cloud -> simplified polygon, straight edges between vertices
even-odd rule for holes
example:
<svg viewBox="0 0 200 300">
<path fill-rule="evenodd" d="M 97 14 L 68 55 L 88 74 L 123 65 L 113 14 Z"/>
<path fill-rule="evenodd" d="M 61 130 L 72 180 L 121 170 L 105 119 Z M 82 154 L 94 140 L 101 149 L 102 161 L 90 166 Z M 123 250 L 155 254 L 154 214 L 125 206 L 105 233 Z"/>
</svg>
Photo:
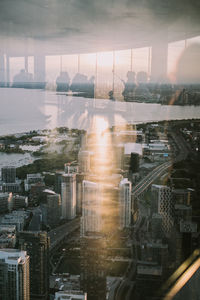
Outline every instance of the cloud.
<svg viewBox="0 0 200 300">
<path fill-rule="evenodd" d="M 181 30 L 190 32 L 193 28 L 200 33 L 200 20 L 199 16 L 200 10 L 200 4 L 199 0 L 169 0 L 167 1 L 157 0 L 61 0 L 57 1 L 47 0 L 0 0 L 0 36 L 15 38 L 30 38 L 36 41 L 45 42 L 49 41 L 53 43 L 54 38 L 57 43 L 60 38 L 60 43 L 70 50 L 70 45 L 79 45 L 85 48 L 93 46 L 98 46 L 103 42 L 107 43 L 103 47 L 111 48 L 121 43 L 121 47 L 132 40 L 133 44 L 152 39 L 158 34 L 159 37 L 161 31 L 168 32 L 175 38 Z"/>
</svg>

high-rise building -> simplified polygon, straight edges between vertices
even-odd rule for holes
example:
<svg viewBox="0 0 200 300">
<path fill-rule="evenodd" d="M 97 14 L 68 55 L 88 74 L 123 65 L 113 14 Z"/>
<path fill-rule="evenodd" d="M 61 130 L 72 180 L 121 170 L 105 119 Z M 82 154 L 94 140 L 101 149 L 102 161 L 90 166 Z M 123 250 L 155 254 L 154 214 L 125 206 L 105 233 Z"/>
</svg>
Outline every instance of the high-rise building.
<svg viewBox="0 0 200 300">
<path fill-rule="evenodd" d="M 31 300 L 44 300 L 48 299 L 49 283 L 49 244 L 50 242 L 46 232 L 31 232 L 25 231 L 19 233 L 18 239 L 19 243 L 19 247 L 23 250 L 26 250 L 28 255 L 30 256 L 30 294 Z"/>
<path fill-rule="evenodd" d="M 62 209 L 62 218 L 69 220 L 74 219 L 76 216 L 76 174 L 64 174 L 62 177 L 61 189 Z"/>
<path fill-rule="evenodd" d="M 82 174 L 76 174 L 76 213 L 77 215 L 81 215 L 82 213 L 82 203 L 83 193 L 83 189 L 82 184 L 84 179 L 84 175 Z"/>
<path fill-rule="evenodd" d="M 0 193 L 0 214 L 7 212 L 12 209 L 12 193 Z"/>
<path fill-rule="evenodd" d="M 139 171 L 139 154 L 137 153 L 133 153 L 132 151 L 130 161 L 130 171 L 133 173 L 138 173 Z"/>
<path fill-rule="evenodd" d="M 119 177 L 121 180 L 121 176 L 110 176 L 103 179 L 99 183 L 98 176 L 96 182 L 85 180 L 83 182 L 83 197 L 82 208 L 81 231 L 81 289 L 87 293 L 88 300 L 106 300 L 106 250 L 107 243 L 112 236 L 116 234 L 118 230 L 119 212 L 118 207 L 119 197 L 118 193 Z"/>
<path fill-rule="evenodd" d="M 102 229 L 102 188 L 100 184 L 93 182 L 85 180 L 83 182 L 83 198 L 82 209 L 81 230 L 81 235 L 84 236 L 90 235 L 94 235 L 97 233 L 101 233 Z"/>
<path fill-rule="evenodd" d="M 0 252 L 0 299 L 5 300 L 29 300 L 30 298 L 29 270 L 29 257 L 26 251 L 22 251 L 15 249 L 2 249 Z"/>
<path fill-rule="evenodd" d="M 119 220 L 120 218 L 119 225 L 120 229 L 128 228 L 131 224 L 131 192 L 132 186 L 130 180 L 129 182 L 127 178 L 123 178 L 125 179 L 122 179 L 119 185 Z"/>
<path fill-rule="evenodd" d="M 61 190 L 62 176 L 65 172 L 63 171 L 56 171 L 55 176 L 55 191 L 56 193 L 61 194 Z"/>
<path fill-rule="evenodd" d="M 96 235 L 96 238 L 92 237 L 82 237 L 81 242 L 81 290 L 87 293 L 88 300 L 106 300 L 106 273 L 105 275 L 106 268 L 106 264 L 105 260 L 106 256 L 106 240 L 100 236 L 98 238 Z"/>
<path fill-rule="evenodd" d="M 46 196 L 42 197 L 43 199 L 41 202 L 42 219 L 42 223 L 46 226 L 54 227 L 58 225 L 60 221 L 61 217 L 61 198 L 59 194 L 57 194 L 53 191 L 48 190 L 44 190 L 43 193 Z"/>
<path fill-rule="evenodd" d="M 91 157 L 92 153 L 93 152 L 80 150 L 78 156 L 79 167 L 79 171 L 82 173 L 86 173 L 90 172 L 91 168 Z"/>
<path fill-rule="evenodd" d="M 24 208 L 28 206 L 28 197 L 27 197 L 20 195 L 14 195 L 12 198 L 12 208 L 15 209 Z"/>
<path fill-rule="evenodd" d="M 5 183 L 15 183 L 16 179 L 16 168 L 13 166 L 6 166 L 1 169 L 1 173 L 2 181 Z"/>
<path fill-rule="evenodd" d="M 174 222 L 174 204 L 172 195 L 172 191 L 170 187 L 162 185 L 157 185 L 153 184 L 151 188 L 152 199 L 151 204 L 151 210 L 152 214 L 157 213 L 161 215 L 163 219 L 162 226 L 163 224 L 163 230 L 166 234 L 170 232 L 173 226 Z"/>
</svg>

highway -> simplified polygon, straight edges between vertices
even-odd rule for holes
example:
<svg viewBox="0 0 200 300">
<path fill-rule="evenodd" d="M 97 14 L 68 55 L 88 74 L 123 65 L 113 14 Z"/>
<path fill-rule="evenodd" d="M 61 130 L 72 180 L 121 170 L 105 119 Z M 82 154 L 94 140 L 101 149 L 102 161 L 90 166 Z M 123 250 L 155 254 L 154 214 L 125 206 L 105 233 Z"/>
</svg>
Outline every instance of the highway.
<svg viewBox="0 0 200 300">
<path fill-rule="evenodd" d="M 158 166 L 154 169 L 147 175 L 133 188 L 132 192 L 135 197 L 137 197 L 141 194 L 158 178 L 168 169 L 175 163 L 180 161 L 186 159 L 187 156 L 189 152 L 188 147 L 183 137 L 180 135 L 170 132 L 174 142 L 175 143 L 179 153 L 175 156 L 173 160 L 164 163 Z"/>
<path fill-rule="evenodd" d="M 135 197 L 137 197 L 147 189 L 153 182 L 156 179 L 164 172 L 169 168 L 172 166 L 172 161 L 168 162 L 166 162 L 161 165 L 160 165 L 154 169 L 147 175 L 134 187 L 132 191 Z"/>
<path fill-rule="evenodd" d="M 50 251 L 58 244 L 68 235 L 75 231 L 76 230 L 80 227 L 80 220 L 81 219 L 77 218 L 73 220 L 68 222 L 67 223 L 60 226 L 48 232 L 48 236 L 50 237 Z"/>
</svg>

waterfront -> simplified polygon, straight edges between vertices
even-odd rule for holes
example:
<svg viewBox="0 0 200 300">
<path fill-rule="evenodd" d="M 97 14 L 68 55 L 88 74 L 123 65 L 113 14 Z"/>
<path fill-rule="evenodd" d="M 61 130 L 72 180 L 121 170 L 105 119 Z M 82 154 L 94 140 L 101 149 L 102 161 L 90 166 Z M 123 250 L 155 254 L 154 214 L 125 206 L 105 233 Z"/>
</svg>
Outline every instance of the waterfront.
<svg viewBox="0 0 200 300">
<path fill-rule="evenodd" d="M 37 90 L 0 88 L 0 135 L 4 135 L 9 134 L 25 132 L 32 130 L 43 129 L 52 129 L 56 127 L 67 126 L 65 127 L 89 130 L 92 128 L 95 118 L 98 117 L 105 120 L 108 126 L 125 124 L 130 123 L 140 123 L 153 122 L 165 120 L 197 119 L 200 115 L 200 106 L 166 106 L 158 104 L 133 103 L 127 102 L 115 102 L 104 99 L 91 99 L 80 97 L 59 95 L 54 92 Z"/>
</svg>

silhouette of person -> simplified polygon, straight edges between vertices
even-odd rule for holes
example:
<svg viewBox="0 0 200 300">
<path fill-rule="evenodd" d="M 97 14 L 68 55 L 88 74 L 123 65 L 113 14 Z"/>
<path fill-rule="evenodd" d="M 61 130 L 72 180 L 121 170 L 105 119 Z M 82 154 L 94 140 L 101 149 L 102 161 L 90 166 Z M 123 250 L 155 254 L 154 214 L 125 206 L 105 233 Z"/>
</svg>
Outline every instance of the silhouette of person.
<svg viewBox="0 0 200 300">
<path fill-rule="evenodd" d="M 126 83 L 123 79 L 122 81 L 124 84 L 124 89 L 122 93 L 122 94 L 124 97 L 124 101 L 132 101 L 134 97 L 135 93 L 136 84 L 135 83 L 135 72 L 129 71 L 127 73 L 127 79 Z"/>
<path fill-rule="evenodd" d="M 25 71 L 25 69 L 21 69 L 19 73 L 14 76 L 13 81 L 12 87 L 17 88 L 24 88 L 28 87 L 28 84 L 31 80 L 31 76 L 29 75 L 33 75 Z"/>
<path fill-rule="evenodd" d="M 60 75 L 58 76 L 56 80 L 56 84 L 57 86 L 56 91 L 62 92 L 66 92 L 70 90 L 69 89 L 70 78 L 67 72 L 60 72 Z"/>
<path fill-rule="evenodd" d="M 85 92 L 85 89 L 87 85 L 88 79 L 87 81 L 87 76 L 83 74 L 77 73 L 74 77 L 72 81 L 72 83 L 70 87 L 70 90 L 73 92 Z"/>
<path fill-rule="evenodd" d="M 148 76 L 146 72 L 142 71 L 140 72 L 138 72 L 136 77 L 137 81 L 137 88 L 135 90 L 135 95 L 136 99 L 141 100 L 149 100 L 147 99 L 151 97 L 151 95 L 147 86 L 148 78 Z"/>
</svg>

